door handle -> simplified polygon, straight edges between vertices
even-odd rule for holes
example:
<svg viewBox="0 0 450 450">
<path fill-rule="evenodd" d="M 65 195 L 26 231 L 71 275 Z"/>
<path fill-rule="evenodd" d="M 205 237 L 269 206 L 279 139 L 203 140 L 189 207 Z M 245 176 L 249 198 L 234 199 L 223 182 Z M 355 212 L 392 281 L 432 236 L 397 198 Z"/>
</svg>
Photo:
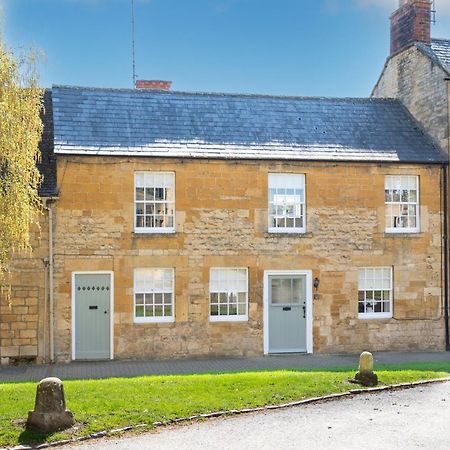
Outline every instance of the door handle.
<svg viewBox="0 0 450 450">
<path fill-rule="evenodd" d="M 302 306 L 303 312 L 303 318 L 306 318 L 306 306 L 304 305 Z"/>
</svg>

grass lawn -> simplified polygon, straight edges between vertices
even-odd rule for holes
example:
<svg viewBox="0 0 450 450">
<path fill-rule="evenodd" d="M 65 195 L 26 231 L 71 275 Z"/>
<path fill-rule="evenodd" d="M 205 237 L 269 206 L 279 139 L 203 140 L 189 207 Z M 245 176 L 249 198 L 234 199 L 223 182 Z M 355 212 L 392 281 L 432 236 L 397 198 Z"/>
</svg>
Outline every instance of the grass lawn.
<svg viewBox="0 0 450 450">
<path fill-rule="evenodd" d="M 152 423 L 208 412 L 278 404 L 323 395 L 347 391 L 359 387 L 347 381 L 354 376 L 355 371 L 348 368 L 302 370 L 288 370 L 196 375 L 154 376 L 97 380 L 77 380 L 64 382 L 67 406 L 74 413 L 76 421 L 83 426 L 74 431 L 40 435 L 23 430 L 23 423 L 28 411 L 33 409 L 36 383 L 0 383 L 0 446 L 11 446 L 23 443 L 53 441 L 73 436 L 80 436 L 103 430 L 144 423 L 149 425 L 143 430 L 152 428 Z M 378 366 L 376 371 L 381 383 L 388 384 L 447 377 L 450 372 L 450 362 L 409 364 L 400 366 Z"/>
</svg>

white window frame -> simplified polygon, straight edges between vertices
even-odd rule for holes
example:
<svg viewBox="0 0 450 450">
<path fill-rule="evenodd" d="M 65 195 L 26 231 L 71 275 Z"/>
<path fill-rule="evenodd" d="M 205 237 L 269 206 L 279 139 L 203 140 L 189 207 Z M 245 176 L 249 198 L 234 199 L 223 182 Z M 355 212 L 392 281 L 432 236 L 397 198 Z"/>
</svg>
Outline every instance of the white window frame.
<svg viewBox="0 0 450 450">
<path fill-rule="evenodd" d="M 385 233 L 420 233 L 420 204 L 419 177 L 414 175 L 385 175 L 385 187 L 384 191 L 385 199 L 385 209 L 386 207 L 385 216 Z M 408 202 L 400 201 L 386 201 L 386 191 L 388 187 L 388 179 L 395 179 L 398 186 L 398 190 L 401 190 L 401 180 L 406 178 L 411 179 L 415 179 L 416 189 L 416 202 L 406 201 Z M 389 205 L 402 205 L 408 208 L 410 206 L 416 206 L 416 227 L 389 227 L 388 212 Z"/>
<path fill-rule="evenodd" d="M 139 171 L 134 173 L 134 232 L 142 234 L 166 234 L 175 233 L 176 209 L 176 181 L 175 172 L 153 171 Z M 157 187 L 154 182 L 152 186 L 146 184 L 144 180 L 143 186 L 137 186 L 138 177 L 143 176 L 145 181 L 145 175 L 163 175 L 164 177 L 168 176 L 172 177 L 173 186 L 173 227 L 162 226 L 164 227 L 137 227 L 137 203 L 142 203 L 146 204 L 146 200 L 138 200 L 136 195 L 137 187 L 150 188 L 166 188 L 166 185 Z M 169 201 L 159 203 L 172 203 Z M 144 222 L 146 216 L 144 212 Z"/>
<path fill-rule="evenodd" d="M 209 274 L 209 294 L 208 298 L 209 312 L 209 320 L 212 322 L 237 322 L 248 321 L 248 310 L 249 306 L 248 295 L 248 268 L 242 267 L 211 267 Z M 218 293 L 216 294 L 224 293 L 228 294 L 232 293 L 237 294 L 242 293 L 245 292 L 246 300 L 245 304 L 246 310 L 246 314 L 226 315 L 211 315 L 211 294 Z M 213 290 L 212 289 L 213 272 L 224 271 L 233 271 L 245 271 L 245 291 L 229 288 L 222 290 L 219 289 Z M 229 307 L 229 302 L 227 304 Z"/>
<path fill-rule="evenodd" d="M 134 269 L 133 298 L 133 311 L 134 323 L 166 323 L 175 321 L 175 270 L 172 268 L 167 268 L 153 267 L 151 268 L 138 268 Z M 156 316 L 136 317 L 136 295 L 143 294 L 160 294 L 171 293 L 172 297 L 172 303 L 171 301 L 172 311 L 171 316 Z M 158 291 L 155 287 L 148 289 L 137 289 L 138 285 L 138 278 L 141 273 L 147 272 L 158 271 L 156 270 L 171 271 L 171 290 L 165 290 L 164 286 Z"/>
<path fill-rule="evenodd" d="M 358 289 L 357 304 L 358 318 L 363 320 L 372 319 L 389 319 L 393 317 L 393 268 L 388 266 L 383 267 L 363 267 L 359 268 L 358 273 Z M 389 312 L 374 312 L 366 313 L 368 312 L 360 313 L 359 310 L 359 292 L 361 291 L 365 292 L 369 291 L 373 291 L 373 297 L 375 297 L 375 291 L 389 291 Z M 374 270 L 379 271 L 381 270 L 384 276 L 384 271 L 389 270 L 389 283 L 386 287 L 383 282 L 384 278 L 382 275 L 382 278 L 374 281 L 382 284 L 377 285 L 375 288 L 375 283 L 373 285 L 374 287 L 368 289 L 366 283 L 368 270 Z M 361 271 L 365 271 L 365 284 L 364 289 L 361 289 L 360 280 Z"/>
<path fill-rule="evenodd" d="M 268 173 L 268 233 L 295 233 L 300 234 L 306 232 L 306 178 L 305 174 L 289 173 Z M 274 227 L 272 224 L 272 218 L 278 215 L 271 215 L 271 200 L 270 189 L 281 189 L 303 189 L 303 202 L 295 204 L 296 207 L 301 206 L 303 213 L 302 217 L 303 221 L 303 227 Z M 289 218 L 284 213 L 283 216 L 279 216 L 279 218 Z"/>
</svg>

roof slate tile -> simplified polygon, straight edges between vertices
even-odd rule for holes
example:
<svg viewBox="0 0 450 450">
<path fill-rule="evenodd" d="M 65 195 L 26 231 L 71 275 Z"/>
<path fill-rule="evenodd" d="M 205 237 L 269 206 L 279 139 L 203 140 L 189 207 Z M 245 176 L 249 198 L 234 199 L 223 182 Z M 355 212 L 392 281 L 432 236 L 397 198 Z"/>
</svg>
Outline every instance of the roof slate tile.
<svg viewBox="0 0 450 450">
<path fill-rule="evenodd" d="M 407 162 L 416 163 L 438 163 L 447 161 L 447 157 L 422 130 L 399 101 L 390 99 L 314 98 L 202 93 L 85 88 L 53 86 L 55 154 L 170 156 L 188 158 L 271 159 Z"/>
</svg>

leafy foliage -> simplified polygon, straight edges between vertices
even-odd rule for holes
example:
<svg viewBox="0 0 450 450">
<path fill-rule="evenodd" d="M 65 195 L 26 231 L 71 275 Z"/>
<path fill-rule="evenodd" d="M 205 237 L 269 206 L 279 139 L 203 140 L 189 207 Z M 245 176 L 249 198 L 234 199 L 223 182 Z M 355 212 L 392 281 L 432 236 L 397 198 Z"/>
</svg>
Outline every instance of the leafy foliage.
<svg viewBox="0 0 450 450">
<path fill-rule="evenodd" d="M 38 88 L 34 56 L 29 54 L 22 58 L 18 59 L 5 46 L 0 35 L 0 282 L 4 281 L 5 275 L 8 269 L 13 251 L 22 251 L 30 248 L 29 237 L 30 226 L 37 221 L 38 215 L 41 210 L 41 204 L 38 194 L 38 188 L 41 177 L 36 165 L 40 154 L 38 146 L 40 141 L 43 127 L 40 115 L 42 108 L 43 90 Z"/>
</svg>

